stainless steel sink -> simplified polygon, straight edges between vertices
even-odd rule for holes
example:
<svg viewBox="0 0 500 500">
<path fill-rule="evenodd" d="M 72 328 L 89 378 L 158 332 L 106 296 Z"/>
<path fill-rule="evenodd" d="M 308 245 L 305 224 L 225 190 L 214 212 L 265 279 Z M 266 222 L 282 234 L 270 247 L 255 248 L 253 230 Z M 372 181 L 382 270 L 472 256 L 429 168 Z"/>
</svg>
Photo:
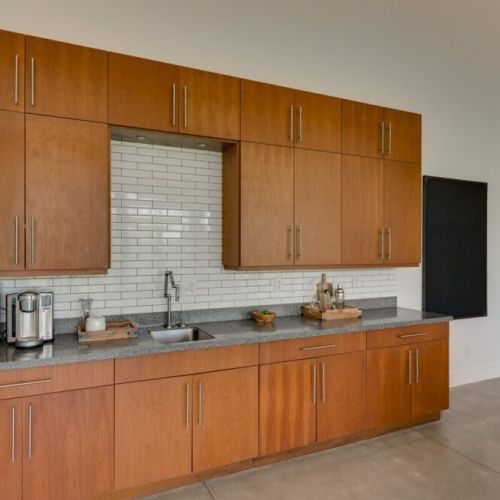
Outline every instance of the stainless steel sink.
<svg viewBox="0 0 500 500">
<path fill-rule="evenodd" d="M 183 328 L 178 328 L 155 330 L 151 330 L 150 333 L 153 338 L 159 342 L 166 343 L 187 342 L 213 339 L 213 336 L 196 327 L 187 327 Z"/>
</svg>

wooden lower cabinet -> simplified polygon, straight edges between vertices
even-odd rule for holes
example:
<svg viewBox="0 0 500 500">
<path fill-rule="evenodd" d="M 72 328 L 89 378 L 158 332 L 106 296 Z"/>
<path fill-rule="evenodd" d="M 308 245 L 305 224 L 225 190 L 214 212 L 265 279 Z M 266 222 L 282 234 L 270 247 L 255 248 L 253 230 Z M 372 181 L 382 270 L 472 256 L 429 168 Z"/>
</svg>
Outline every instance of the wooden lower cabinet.
<svg viewBox="0 0 500 500">
<path fill-rule="evenodd" d="M 253 458 L 258 455 L 258 366 L 202 374 L 193 378 L 195 393 L 193 411 L 193 471 L 196 472 Z"/>
<path fill-rule="evenodd" d="M 191 408 L 192 376 L 187 376 L 128 383 L 116 385 L 115 396 L 115 488 L 119 490 L 191 473 L 192 419 Z"/>
<path fill-rule="evenodd" d="M 23 471 L 22 492 L 23 500 L 88 499 L 97 495 L 112 492 L 113 486 L 113 386 L 106 386 L 23 398 Z"/>
</svg>

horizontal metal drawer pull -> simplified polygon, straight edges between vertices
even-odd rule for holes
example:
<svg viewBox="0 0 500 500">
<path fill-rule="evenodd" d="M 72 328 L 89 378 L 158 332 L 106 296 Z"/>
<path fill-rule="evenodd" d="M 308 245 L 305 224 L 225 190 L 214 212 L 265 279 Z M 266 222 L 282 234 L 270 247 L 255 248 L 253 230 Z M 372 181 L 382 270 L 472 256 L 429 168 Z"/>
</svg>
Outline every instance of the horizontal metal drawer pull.
<svg viewBox="0 0 500 500">
<path fill-rule="evenodd" d="M 426 333 L 413 333 L 411 334 L 407 334 L 399 335 L 399 338 L 407 338 L 416 337 L 425 336 L 428 334 Z"/>
<path fill-rule="evenodd" d="M 300 349 L 303 351 L 316 350 L 328 348 L 334 348 L 337 346 L 334 344 L 329 344 L 327 345 L 314 346 L 306 347 L 301 347 Z"/>
<path fill-rule="evenodd" d="M 52 382 L 52 379 L 42 379 L 44 380 L 39 380 L 26 382 L 22 382 L 9 384 L 0 385 L 0 389 L 4 388 L 17 387 L 45 383 Z"/>
</svg>

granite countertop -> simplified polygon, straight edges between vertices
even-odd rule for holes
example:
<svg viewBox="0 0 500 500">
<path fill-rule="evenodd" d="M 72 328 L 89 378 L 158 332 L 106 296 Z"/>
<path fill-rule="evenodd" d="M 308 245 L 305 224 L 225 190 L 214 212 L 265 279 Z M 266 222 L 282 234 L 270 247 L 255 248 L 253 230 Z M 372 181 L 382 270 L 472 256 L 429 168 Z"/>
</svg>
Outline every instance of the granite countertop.
<svg viewBox="0 0 500 500">
<path fill-rule="evenodd" d="M 190 342 L 163 344 L 153 339 L 148 332 L 154 327 L 150 326 L 141 328 L 137 339 L 121 341 L 115 341 L 89 346 L 79 345 L 75 334 L 57 334 L 54 341 L 33 349 L 17 349 L 4 343 L 0 344 L 0 370 L 80 362 L 179 351 L 183 351 L 225 346 L 257 343 L 360 331 L 366 331 L 421 324 L 451 321 L 452 317 L 403 308 L 365 309 L 362 318 L 320 322 L 299 316 L 286 316 L 277 318 L 273 324 L 258 324 L 251 320 L 238 320 L 202 323 L 195 325 L 215 337 L 213 339 Z"/>
</svg>

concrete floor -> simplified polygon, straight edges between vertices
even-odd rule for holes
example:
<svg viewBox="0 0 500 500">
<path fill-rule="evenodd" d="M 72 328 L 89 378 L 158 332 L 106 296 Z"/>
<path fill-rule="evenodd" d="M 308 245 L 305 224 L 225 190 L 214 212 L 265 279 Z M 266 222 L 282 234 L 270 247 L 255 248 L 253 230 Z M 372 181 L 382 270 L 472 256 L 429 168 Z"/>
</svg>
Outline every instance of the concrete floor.
<svg viewBox="0 0 500 500">
<path fill-rule="evenodd" d="M 354 444 L 226 476 L 148 497 L 148 500 L 242 500 L 248 499 L 271 500 L 319 499 L 420 500 L 448 499 L 453 500 L 500 500 L 500 378 L 451 389 L 451 409 L 443 414 L 441 421 Z"/>
</svg>

